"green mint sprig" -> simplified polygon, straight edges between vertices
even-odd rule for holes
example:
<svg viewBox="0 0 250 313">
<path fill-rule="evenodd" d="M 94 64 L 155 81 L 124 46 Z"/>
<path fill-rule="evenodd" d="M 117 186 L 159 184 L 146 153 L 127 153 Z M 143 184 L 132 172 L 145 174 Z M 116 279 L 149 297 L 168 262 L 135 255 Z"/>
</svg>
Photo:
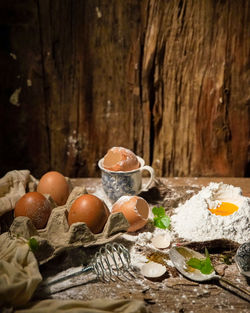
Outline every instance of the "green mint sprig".
<svg viewBox="0 0 250 313">
<path fill-rule="evenodd" d="M 162 207 L 154 207 L 152 210 L 154 217 L 153 222 L 154 220 L 154 226 L 155 226 L 162 229 L 168 229 L 170 226 L 170 218 L 167 214 L 166 216 L 165 209 Z"/>
<path fill-rule="evenodd" d="M 211 261 L 207 248 L 205 248 L 205 253 L 206 257 L 205 259 L 191 258 L 187 261 L 187 265 L 188 265 L 193 268 L 200 270 L 201 272 L 202 273 L 207 275 L 212 273 L 214 269 L 212 265 Z"/>
</svg>

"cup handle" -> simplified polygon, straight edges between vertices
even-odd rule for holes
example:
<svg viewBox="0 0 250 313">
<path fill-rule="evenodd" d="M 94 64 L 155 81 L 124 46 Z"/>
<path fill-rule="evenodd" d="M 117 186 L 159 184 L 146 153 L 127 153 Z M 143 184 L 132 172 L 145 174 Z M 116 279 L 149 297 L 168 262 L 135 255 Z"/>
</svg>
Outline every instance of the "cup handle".
<svg viewBox="0 0 250 313">
<path fill-rule="evenodd" d="M 155 177 L 155 173 L 153 168 L 150 166 L 146 166 L 148 165 L 144 166 L 140 169 L 141 172 L 145 170 L 149 172 L 150 173 L 150 177 L 149 181 L 144 185 L 146 186 L 143 186 L 139 192 L 145 191 L 149 190 L 148 189 Z"/>
</svg>

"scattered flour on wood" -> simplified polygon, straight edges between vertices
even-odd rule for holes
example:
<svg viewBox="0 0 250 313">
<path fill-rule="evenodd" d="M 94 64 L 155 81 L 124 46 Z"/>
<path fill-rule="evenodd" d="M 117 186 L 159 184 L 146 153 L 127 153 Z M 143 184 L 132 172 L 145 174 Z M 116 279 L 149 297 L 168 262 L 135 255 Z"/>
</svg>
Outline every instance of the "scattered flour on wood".
<svg viewBox="0 0 250 313">
<path fill-rule="evenodd" d="M 131 262 L 132 266 L 138 268 L 136 269 L 141 269 L 142 266 L 149 261 L 145 255 L 141 252 L 141 248 L 144 247 L 148 248 L 152 251 L 162 251 L 156 248 L 155 248 L 152 242 L 153 237 L 160 234 L 164 234 L 170 231 L 162 229 L 156 228 L 155 228 L 153 232 L 147 232 L 149 231 L 142 232 L 137 235 L 123 234 L 122 237 L 123 238 L 134 243 L 131 248 L 130 251 Z M 168 251 L 168 249 L 164 249 L 164 252 Z M 173 266 L 172 262 L 168 265 Z"/>
<path fill-rule="evenodd" d="M 250 237 L 250 198 L 244 197 L 240 188 L 220 183 L 210 183 L 210 185 L 204 188 L 196 195 L 175 209 L 174 214 L 171 218 L 172 229 L 178 236 L 188 240 L 197 241 L 211 240 L 223 238 L 232 240 L 241 243 L 248 241 Z M 240 208 L 231 215 L 224 216 L 215 215 L 208 210 L 214 208 L 221 202 L 229 202 L 236 205 Z"/>
</svg>

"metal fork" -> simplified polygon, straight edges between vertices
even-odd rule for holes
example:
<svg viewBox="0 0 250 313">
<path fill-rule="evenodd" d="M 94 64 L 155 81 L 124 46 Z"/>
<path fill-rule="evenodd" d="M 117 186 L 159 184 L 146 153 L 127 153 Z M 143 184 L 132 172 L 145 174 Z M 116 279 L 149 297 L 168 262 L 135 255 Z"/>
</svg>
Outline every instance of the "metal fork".
<svg viewBox="0 0 250 313">
<path fill-rule="evenodd" d="M 89 266 L 83 268 L 79 271 L 73 273 L 46 283 L 43 285 L 49 286 L 53 285 L 73 277 L 93 271 L 96 275 L 99 280 L 106 282 L 115 281 L 115 277 L 116 277 L 122 280 L 126 279 L 130 280 L 133 278 L 137 278 L 133 274 L 134 270 L 132 266 L 129 252 L 122 244 L 114 243 L 107 243 L 99 249 L 99 251 L 95 253 L 93 260 Z"/>
</svg>

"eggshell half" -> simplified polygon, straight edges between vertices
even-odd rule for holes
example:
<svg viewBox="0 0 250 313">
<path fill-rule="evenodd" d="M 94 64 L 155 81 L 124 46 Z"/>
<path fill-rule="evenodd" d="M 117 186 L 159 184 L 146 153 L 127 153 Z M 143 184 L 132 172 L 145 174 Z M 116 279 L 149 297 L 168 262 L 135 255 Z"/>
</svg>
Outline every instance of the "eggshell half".
<svg viewBox="0 0 250 313">
<path fill-rule="evenodd" d="M 56 203 L 56 204 L 60 206 L 65 204 L 68 198 L 69 194 L 69 186 L 64 176 L 60 173 L 55 171 L 50 171 L 52 172 L 48 172 L 42 176 L 37 187 L 37 191 L 43 194 L 49 194 L 53 199 Z"/>
<path fill-rule="evenodd" d="M 37 229 L 41 229 L 45 227 L 51 213 L 51 207 L 50 203 L 41 193 L 37 192 L 28 192 L 19 199 L 16 204 L 15 207 L 14 211 L 15 217 L 21 216 L 25 216 L 29 217 L 34 225 Z"/>
<path fill-rule="evenodd" d="M 151 241 L 155 248 L 160 249 L 164 249 L 169 247 L 171 242 L 171 238 L 170 234 L 166 232 L 165 234 L 159 234 L 154 236 L 152 240 L 153 241 Z"/>
<path fill-rule="evenodd" d="M 122 212 L 128 221 L 130 225 L 129 229 L 128 227 L 128 232 L 133 232 L 140 229 L 145 226 L 148 220 L 149 212 L 149 206 L 147 202 L 142 198 L 137 196 L 123 196 L 117 200 L 112 207 L 112 212 Z"/>
<path fill-rule="evenodd" d="M 107 221 L 108 217 L 110 213 L 107 207 L 103 201 L 97 197 L 89 194 L 85 194 L 76 199 L 73 203 L 69 211 L 68 217 L 68 221 L 69 225 L 79 222 L 84 222 L 89 228 L 93 233 L 100 233 Z"/>
<path fill-rule="evenodd" d="M 107 153 L 104 157 L 103 163 L 103 167 L 108 170 L 113 171 L 130 171 L 136 169 L 140 167 L 140 164 L 136 156 L 131 150 L 121 147 L 114 147 L 110 149 L 109 149 Z"/>
<path fill-rule="evenodd" d="M 141 268 L 141 272 L 143 276 L 150 278 L 158 278 L 162 276 L 166 273 L 166 267 L 158 263 L 152 261 L 147 263 Z"/>
</svg>

